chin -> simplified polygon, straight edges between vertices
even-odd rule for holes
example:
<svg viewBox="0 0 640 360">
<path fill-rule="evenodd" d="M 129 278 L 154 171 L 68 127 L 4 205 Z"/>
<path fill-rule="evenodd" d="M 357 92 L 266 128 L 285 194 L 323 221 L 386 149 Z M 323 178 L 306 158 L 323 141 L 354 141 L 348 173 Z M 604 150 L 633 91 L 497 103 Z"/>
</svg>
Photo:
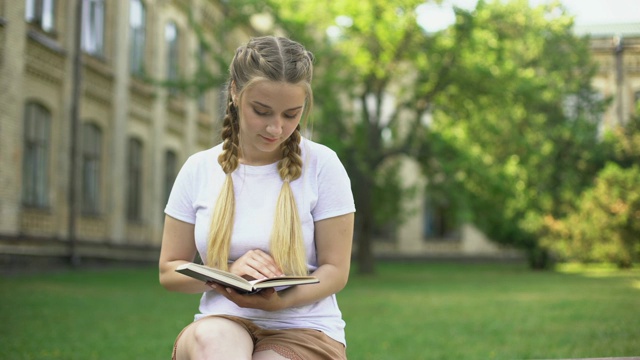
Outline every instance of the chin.
<svg viewBox="0 0 640 360">
<path fill-rule="evenodd" d="M 278 143 L 268 144 L 270 143 L 261 144 L 261 145 L 257 147 L 260 151 L 267 153 L 272 153 L 276 151 L 280 148 L 281 144 L 279 141 Z"/>
</svg>

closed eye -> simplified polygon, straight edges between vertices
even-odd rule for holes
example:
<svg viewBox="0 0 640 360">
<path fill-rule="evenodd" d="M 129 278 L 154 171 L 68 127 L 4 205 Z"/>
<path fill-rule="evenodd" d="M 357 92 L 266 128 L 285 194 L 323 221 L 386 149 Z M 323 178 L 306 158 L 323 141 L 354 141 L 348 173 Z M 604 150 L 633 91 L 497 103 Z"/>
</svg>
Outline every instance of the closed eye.
<svg viewBox="0 0 640 360">
<path fill-rule="evenodd" d="M 269 111 L 262 111 L 255 108 L 253 108 L 253 110 L 257 115 L 261 116 L 265 116 L 269 114 Z"/>
</svg>

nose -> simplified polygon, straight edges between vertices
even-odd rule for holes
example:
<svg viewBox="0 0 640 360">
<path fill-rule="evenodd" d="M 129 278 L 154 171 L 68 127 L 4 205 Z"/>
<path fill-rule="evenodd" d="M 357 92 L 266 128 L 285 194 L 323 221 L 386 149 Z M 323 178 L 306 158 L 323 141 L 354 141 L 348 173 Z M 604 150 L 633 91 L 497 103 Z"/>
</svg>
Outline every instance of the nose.
<svg viewBox="0 0 640 360">
<path fill-rule="evenodd" d="M 275 119 L 267 124 L 267 128 L 266 129 L 269 134 L 273 136 L 278 136 L 282 134 L 283 130 L 283 122 L 281 118 L 279 117 L 275 117 Z"/>
</svg>

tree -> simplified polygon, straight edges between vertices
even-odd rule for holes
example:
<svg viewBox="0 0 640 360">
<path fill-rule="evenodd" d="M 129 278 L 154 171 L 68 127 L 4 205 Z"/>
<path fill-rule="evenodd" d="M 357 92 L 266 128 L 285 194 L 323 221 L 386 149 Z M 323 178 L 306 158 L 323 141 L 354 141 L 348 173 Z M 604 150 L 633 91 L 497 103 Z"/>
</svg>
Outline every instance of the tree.
<svg viewBox="0 0 640 360">
<path fill-rule="evenodd" d="M 563 217 L 545 216 L 544 221 L 542 244 L 563 259 L 584 262 L 614 262 L 621 268 L 628 268 L 640 260 L 640 166 L 640 115 L 635 115 L 623 126 L 618 126 L 606 132 L 604 141 L 609 161 L 606 166 L 597 176 L 593 185 L 585 190 L 575 202 L 575 210 Z M 640 103 L 638 104 L 636 114 L 640 114 Z"/>
<path fill-rule="evenodd" d="M 578 200 L 576 211 L 559 220 L 547 215 L 545 222 L 547 233 L 542 243 L 565 259 L 587 262 L 600 261 L 616 263 L 620 268 L 629 268 L 640 259 L 640 168 L 637 164 L 625 169 L 614 163 L 609 163 L 598 176 L 593 187 L 586 190 Z"/>
<path fill-rule="evenodd" d="M 429 177 L 440 181 L 431 183 L 431 191 L 448 194 L 467 220 L 477 225 L 493 240 L 523 249 L 527 252 L 532 268 L 544 268 L 548 265 L 549 253 L 539 242 L 541 218 L 547 214 L 563 215 L 570 211 L 572 202 L 592 180 L 603 165 L 602 146 L 598 140 L 596 115 L 601 112 L 604 104 L 596 99 L 590 85 L 595 68 L 589 56 L 588 42 L 572 35 L 572 20 L 559 6 L 552 5 L 530 9 L 527 1 L 495 2 L 487 3 L 480 1 L 474 14 L 472 32 L 455 70 L 456 78 L 440 95 L 434 105 L 434 125 L 431 131 L 431 141 L 436 165 L 426 169 Z"/>
</svg>

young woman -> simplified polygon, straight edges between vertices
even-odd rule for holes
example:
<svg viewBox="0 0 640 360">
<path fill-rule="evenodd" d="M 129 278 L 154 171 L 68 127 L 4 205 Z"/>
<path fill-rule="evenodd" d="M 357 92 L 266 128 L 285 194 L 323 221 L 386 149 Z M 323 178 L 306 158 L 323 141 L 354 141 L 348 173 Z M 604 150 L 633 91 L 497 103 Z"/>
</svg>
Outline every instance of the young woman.
<svg viewBox="0 0 640 360">
<path fill-rule="evenodd" d="M 177 177 L 165 211 L 166 215 L 159 265 L 161 284 L 169 290 L 187 293 L 203 293 L 196 319 L 181 332 L 175 342 L 173 359 L 346 359 L 344 325 L 335 295 L 346 285 L 349 272 L 355 208 L 349 179 L 343 166 L 334 152 L 301 136 L 299 123 L 305 122 L 313 104 L 311 84 L 313 55 L 298 43 L 282 37 L 259 37 L 238 48 L 230 66 L 227 109 L 223 124 L 221 145 L 190 156 Z M 259 279 L 289 274 L 311 274 L 321 281 L 317 284 L 297 286 L 278 291 L 270 289 L 251 295 L 243 295 L 219 285 L 207 284 L 175 272 L 176 267 L 194 259 L 197 251 L 206 265 L 226 270 L 243 277 Z"/>
</svg>

